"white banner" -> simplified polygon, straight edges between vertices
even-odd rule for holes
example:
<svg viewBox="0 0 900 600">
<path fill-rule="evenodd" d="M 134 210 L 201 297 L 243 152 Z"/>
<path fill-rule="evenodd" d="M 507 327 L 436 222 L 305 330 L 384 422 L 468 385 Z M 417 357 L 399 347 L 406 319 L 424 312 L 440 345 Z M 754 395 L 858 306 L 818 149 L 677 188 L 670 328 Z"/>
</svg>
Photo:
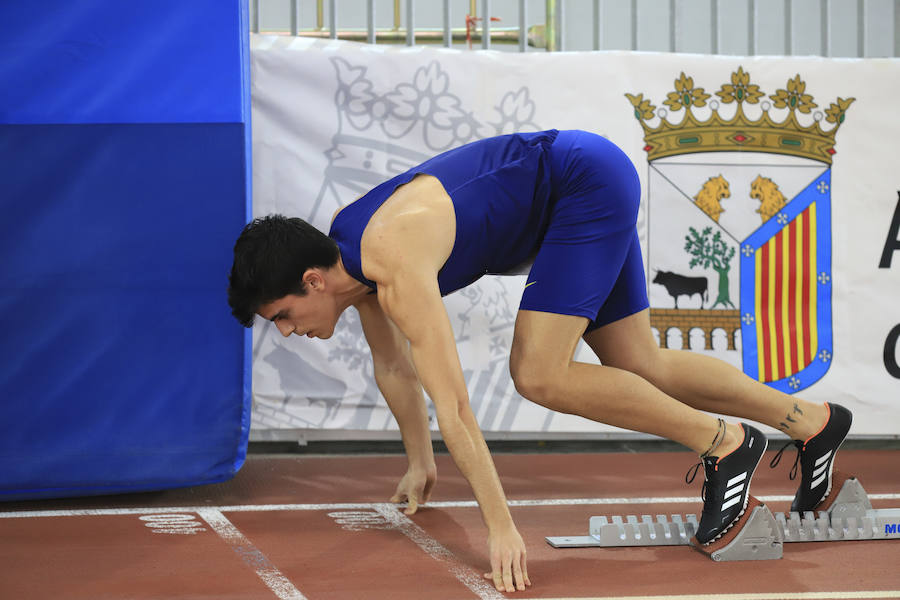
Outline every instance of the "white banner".
<svg viewBox="0 0 900 600">
<path fill-rule="evenodd" d="M 900 326 L 899 157 L 900 129 L 895 109 L 900 90 L 900 62 L 892 59 L 839 60 L 815 58 L 735 57 L 637 53 L 511 53 L 374 46 L 278 36 L 254 36 L 251 41 L 254 216 L 276 212 L 301 217 L 326 231 L 333 213 L 380 182 L 444 150 L 478 139 L 516 131 L 582 128 L 608 137 L 630 156 L 641 175 L 643 194 L 638 224 L 647 270 L 653 329 L 664 345 L 715 355 L 769 385 L 811 400 L 840 402 L 855 412 L 853 434 L 900 435 L 900 375 L 896 345 Z M 370 356 L 354 309 L 344 314 L 331 340 L 284 339 L 270 323 L 259 322 L 253 333 L 253 429 L 396 430 L 396 425 L 374 383 Z M 487 277 L 446 298 L 474 411 L 485 432 L 616 432 L 615 428 L 548 411 L 517 396 L 509 375 L 507 358 L 524 277 Z M 598 362 L 583 343 L 575 360 Z"/>
</svg>

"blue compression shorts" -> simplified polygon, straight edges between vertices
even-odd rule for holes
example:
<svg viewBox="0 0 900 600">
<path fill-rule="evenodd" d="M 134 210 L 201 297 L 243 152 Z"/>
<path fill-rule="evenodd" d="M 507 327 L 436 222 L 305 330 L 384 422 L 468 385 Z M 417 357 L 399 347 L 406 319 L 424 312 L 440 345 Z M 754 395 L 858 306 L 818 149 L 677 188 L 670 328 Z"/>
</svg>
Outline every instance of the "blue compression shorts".
<svg viewBox="0 0 900 600">
<path fill-rule="evenodd" d="M 520 309 L 586 317 L 589 321 L 587 332 L 643 310 L 649 306 L 641 251 L 635 226 L 640 200 L 640 182 L 635 168 L 623 151 L 602 136 L 582 131 L 560 131 L 551 148 L 551 180 L 556 199 L 546 231 L 529 274 L 520 304 Z"/>
</svg>

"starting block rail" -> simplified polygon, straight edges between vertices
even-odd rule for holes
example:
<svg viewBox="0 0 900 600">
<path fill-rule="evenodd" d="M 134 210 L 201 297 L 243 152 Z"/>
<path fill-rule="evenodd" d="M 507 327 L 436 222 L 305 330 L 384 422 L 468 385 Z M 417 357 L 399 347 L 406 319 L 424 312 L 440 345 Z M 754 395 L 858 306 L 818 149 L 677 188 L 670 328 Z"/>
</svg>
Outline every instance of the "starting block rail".
<svg viewBox="0 0 900 600">
<path fill-rule="evenodd" d="M 839 479 L 836 472 L 835 483 L 841 483 L 838 494 L 832 493 L 822 505 L 824 510 L 813 512 L 772 513 L 765 505 L 752 498 L 746 513 L 724 539 L 707 547 L 698 546 L 693 540 L 699 519 L 696 515 L 657 515 L 600 516 L 590 517 L 588 536 L 546 537 L 548 543 L 555 548 L 694 545 L 716 561 L 773 559 L 782 557 L 782 543 L 789 542 L 839 541 L 885 539 L 900 539 L 900 509 L 873 509 L 866 493 L 859 481 L 854 478 L 844 476 Z"/>
</svg>

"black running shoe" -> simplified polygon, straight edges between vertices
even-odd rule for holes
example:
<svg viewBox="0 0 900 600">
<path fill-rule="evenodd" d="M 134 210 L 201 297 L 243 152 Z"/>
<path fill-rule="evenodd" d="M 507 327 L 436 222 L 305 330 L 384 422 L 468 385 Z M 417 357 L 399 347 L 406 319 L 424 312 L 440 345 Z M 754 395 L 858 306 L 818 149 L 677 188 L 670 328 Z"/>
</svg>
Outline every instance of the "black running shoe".
<svg viewBox="0 0 900 600">
<path fill-rule="evenodd" d="M 744 435 L 744 439 L 739 447 L 724 457 L 707 456 L 693 468 L 693 474 L 685 480 L 691 484 L 701 463 L 705 467 L 705 478 L 703 492 L 704 506 L 696 534 L 697 541 L 703 544 L 711 543 L 720 537 L 744 514 L 749 498 L 749 487 L 754 473 L 767 446 L 767 440 L 762 432 L 751 426 L 741 423 Z"/>
<path fill-rule="evenodd" d="M 832 476 L 835 454 L 848 434 L 852 421 L 852 413 L 847 409 L 837 404 L 825 403 L 828 413 L 828 417 L 822 429 L 804 442 L 800 440 L 793 440 L 782 447 L 770 463 L 771 468 L 777 467 L 784 450 L 791 444 L 797 446 L 798 452 L 790 474 L 790 480 L 796 479 L 797 463 L 801 468 L 801 482 L 791 506 L 791 511 L 796 512 L 812 511 L 828 496 L 832 487 Z"/>
</svg>

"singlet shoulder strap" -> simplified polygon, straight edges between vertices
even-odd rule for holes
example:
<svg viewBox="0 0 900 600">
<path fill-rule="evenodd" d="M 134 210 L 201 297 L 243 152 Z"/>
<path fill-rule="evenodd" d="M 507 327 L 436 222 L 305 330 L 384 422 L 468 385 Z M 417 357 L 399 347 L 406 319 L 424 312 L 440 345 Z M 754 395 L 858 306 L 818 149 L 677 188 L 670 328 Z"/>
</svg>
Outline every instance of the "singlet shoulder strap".
<svg viewBox="0 0 900 600">
<path fill-rule="evenodd" d="M 425 171 L 408 171 L 389 180 L 377 186 L 360 198 L 344 207 L 337 215 L 332 224 L 328 235 L 337 243 L 345 269 L 353 278 L 376 290 L 376 284 L 364 276 L 361 267 L 361 238 L 366 227 L 374 214 L 378 209 L 394 192 L 397 188 L 409 182 L 417 175 Z"/>
</svg>

